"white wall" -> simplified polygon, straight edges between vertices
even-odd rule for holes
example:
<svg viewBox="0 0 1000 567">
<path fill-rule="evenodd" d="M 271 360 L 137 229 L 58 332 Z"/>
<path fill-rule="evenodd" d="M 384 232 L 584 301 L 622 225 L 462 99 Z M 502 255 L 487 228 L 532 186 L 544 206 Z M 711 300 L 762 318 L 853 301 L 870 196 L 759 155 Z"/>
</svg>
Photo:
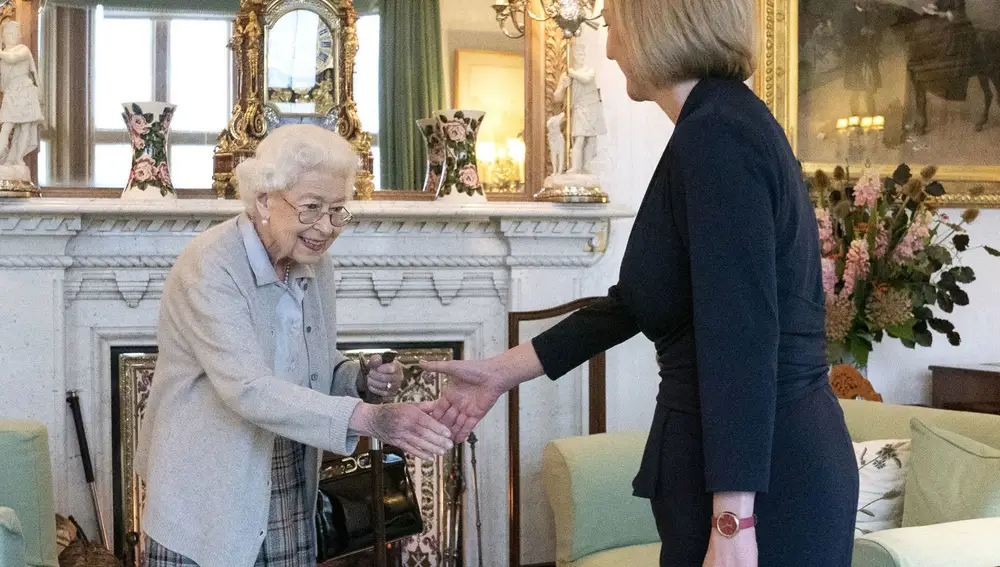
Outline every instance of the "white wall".
<svg viewBox="0 0 1000 567">
<path fill-rule="evenodd" d="M 943 336 L 936 335 L 933 347 L 908 350 L 893 339 L 877 345 L 868 366 L 868 378 L 889 403 L 930 403 L 930 365 L 1000 362 L 1000 260 L 978 250 L 965 254 L 965 263 L 976 270 L 978 280 L 966 288 L 970 296 L 970 306 L 958 308 L 947 318 L 955 324 L 963 339 L 962 346 L 952 347 Z M 606 31 L 597 32 L 586 31 L 581 40 L 588 45 L 588 59 L 597 66 L 608 129 L 600 155 L 603 187 L 612 201 L 638 208 L 651 175 L 674 126 L 654 104 L 632 102 L 625 92 L 625 80 L 616 64 L 604 57 Z M 658 379 L 652 343 L 640 335 L 608 352 L 608 430 L 646 429 L 651 421 Z M 584 285 L 584 295 L 602 295 L 617 279 L 618 270 L 632 223 L 631 219 L 614 221 L 607 255 L 587 275 Z M 974 245 L 986 244 L 1000 249 L 1000 210 L 985 210 L 968 231 Z M 957 218 L 961 211 L 944 211 Z"/>
</svg>

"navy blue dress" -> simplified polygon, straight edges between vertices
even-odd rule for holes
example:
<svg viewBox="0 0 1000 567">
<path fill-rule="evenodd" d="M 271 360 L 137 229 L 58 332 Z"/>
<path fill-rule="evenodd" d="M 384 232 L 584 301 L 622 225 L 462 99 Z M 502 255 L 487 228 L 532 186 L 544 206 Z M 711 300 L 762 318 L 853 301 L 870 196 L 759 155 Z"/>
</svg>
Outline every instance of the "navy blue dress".
<svg viewBox="0 0 1000 567">
<path fill-rule="evenodd" d="M 858 479 L 852 446 L 841 409 L 828 384 L 824 331 L 825 310 L 816 219 L 794 156 L 783 131 L 764 104 L 741 81 L 706 78 L 698 83 L 685 103 L 635 219 L 617 282 L 602 302 L 578 311 L 532 341 L 548 377 L 557 378 L 599 353 L 641 332 L 654 343 L 661 377 L 653 421 L 640 469 L 633 483 L 635 496 L 650 498 L 662 541 L 661 567 L 701 567 L 709 540 L 714 491 L 756 491 L 757 537 L 760 567 L 849 567 L 858 492 Z"/>
</svg>

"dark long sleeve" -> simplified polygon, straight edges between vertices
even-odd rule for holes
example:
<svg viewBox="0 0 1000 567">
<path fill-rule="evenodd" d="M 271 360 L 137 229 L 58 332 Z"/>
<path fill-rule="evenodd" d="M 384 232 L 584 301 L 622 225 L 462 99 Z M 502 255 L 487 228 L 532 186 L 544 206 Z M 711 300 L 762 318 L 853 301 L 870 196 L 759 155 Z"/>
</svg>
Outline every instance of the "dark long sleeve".
<svg viewBox="0 0 1000 567">
<path fill-rule="evenodd" d="M 609 289 L 608 296 L 599 302 L 578 310 L 546 331 L 533 338 L 532 343 L 546 373 L 551 379 L 557 379 L 596 355 L 636 335 L 640 331 L 637 322 L 621 296 L 616 285 Z"/>
<path fill-rule="evenodd" d="M 736 122 L 710 115 L 694 119 L 675 135 L 687 158 L 679 157 L 670 164 L 673 210 L 681 237 L 689 251 L 696 368 L 700 400 L 706 488 L 708 492 L 731 491 L 767 492 L 776 407 L 777 359 L 780 332 L 776 269 L 775 211 L 777 195 L 775 178 L 765 149 L 754 143 L 754 134 Z"/>
</svg>

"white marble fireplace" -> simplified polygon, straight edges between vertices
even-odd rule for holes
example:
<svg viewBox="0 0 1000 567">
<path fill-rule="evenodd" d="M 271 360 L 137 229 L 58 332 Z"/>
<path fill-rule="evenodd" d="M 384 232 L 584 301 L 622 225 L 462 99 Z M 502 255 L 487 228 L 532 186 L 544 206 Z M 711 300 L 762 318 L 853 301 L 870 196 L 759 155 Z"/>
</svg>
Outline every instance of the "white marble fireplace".
<svg viewBox="0 0 1000 567">
<path fill-rule="evenodd" d="M 67 390 L 78 388 L 106 521 L 111 526 L 112 492 L 111 347 L 155 344 L 155 327 L 163 282 L 177 254 L 193 236 L 241 211 L 239 202 L 185 199 L 161 205 L 105 199 L 42 199 L 0 201 L 0 396 L 0 417 L 32 417 L 49 427 L 57 512 L 77 517 L 89 534 L 96 536 L 96 524 L 83 476 L 78 446 L 65 399 Z M 350 204 L 359 222 L 347 228 L 330 252 L 337 268 L 339 336 L 342 342 L 461 342 L 466 358 L 495 355 L 506 347 L 506 312 L 548 307 L 579 297 L 588 268 L 599 260 L 609 219 L 632 215 L 628 209 L 617 205 L 580 206 L 526 203 L 498 203 L 459 206 L 428 202 L 365 201 Z M 501 403 L 477 429 L 485 550 L 488 565 L 506 565 L 506 410 Z M 527 416 L 522 428 L 546 428 L 556 413 L 574 412 L 582 401 Z M 474 527 L 466 513 L 466 565 L 475 564 Z"/>
</svg>

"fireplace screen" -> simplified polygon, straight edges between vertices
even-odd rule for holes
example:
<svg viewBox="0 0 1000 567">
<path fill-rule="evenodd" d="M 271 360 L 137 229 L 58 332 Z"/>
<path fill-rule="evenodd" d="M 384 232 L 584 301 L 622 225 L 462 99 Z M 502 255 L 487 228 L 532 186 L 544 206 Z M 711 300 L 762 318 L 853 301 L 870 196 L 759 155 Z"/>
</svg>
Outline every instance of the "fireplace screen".
<svg viewBox="0 0 1000 567">
<path fill-rule="evenodd" d="M 142 554 L 140 533 L 144 486 L 131 470 L 138 434 L 154 374 L 156 348 L 141 348 L 116 348 L 112 350 L 114 477 L 114 537 L 116 554 L 124 559 L 127 567 L 138 567 Z M 459 567 L 463 564 L 462 533 L 462 446 L 458 446 L 447 454 L 430 462 L 407 456 L 407 466 L 418 495 L 426 529 L 424 533 L 395 544 L 390 553 L 391 563 L 402 567 Z M 461 345 L 449 344 L 427 345 L 360 344 L 342 345 L 343 353 L 356 359 L 363 353 L 394 349 L 404 367 L 404 384 L 393 401 L 429 401 L 439 397 L 444 380 L 442 375 L 420 371 L 419 360 L 449 360 L 461 357 Z M 324 567 L 353 567 L 371 564 L 369 554 L 358 555 L 324 563 Z M 364 440 L 359 446 L 356 455 L 368 450 Z M 339 458 L 330 453 L 324 458 Z"/>
</svg>

